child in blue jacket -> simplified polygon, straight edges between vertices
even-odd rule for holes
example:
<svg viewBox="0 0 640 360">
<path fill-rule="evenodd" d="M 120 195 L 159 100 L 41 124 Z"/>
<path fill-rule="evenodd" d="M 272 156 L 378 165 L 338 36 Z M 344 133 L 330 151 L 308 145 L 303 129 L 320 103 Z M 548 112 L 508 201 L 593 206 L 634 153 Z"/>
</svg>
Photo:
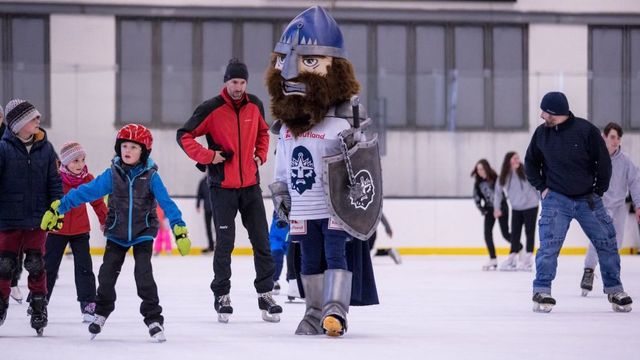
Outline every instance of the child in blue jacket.
<svg viewBox="0 0 640 360">
<path fill-rule="evenodd" d="M 45 131 L 40 128 L 40 114 L 34 105 L 24 100 L 16 99 L 10 101 L 6 107 L 6 129 L 0 142 L 0 326 L 6 318 L 12 278 L 17 269 L 20 249 L 24 252 L 24 268 L 29 272 L 28 283 L 32 296 L 30 304 L 31 312 L 31 325 L 40 336 L 47 324 L 47 297 L 46 275 L 43 258 L 45 247 L 46 232 L 39 229 L 39 222 L 51 202 L 62 197 L 62 181 L 57 169 L 56 154 L 52 145 L 47 139 Z"/>
<path fill-rule="evenodd" d="M 190 241 L 187 236 L 187 230 L 180 211 L 169 195 L 157 171 L 158 167 L 149 156 L 152 148 L 152 136 L 149 130 L 142 125 L 130 124 L 125 126 L 118 132 L 115 147 L 116 155 L 112 161 L 112 165 L 92 181 L 68 192 L 61 200 L 53 203 L 42 220 L 42 227 L 51 230 L 59 225 L 66 212 L 79 205 L 102 197 L 108 194 L 108 213 L 105 225 L 105 234 L 107 241 L 102 265 L 99 272 L 95 314 L 95 320 L 88 326 L 93 339 L 101 331 L 107 318 L 114 309 L 116 300 L 115 285 L 127 252 L 132 246 L 135 263 L 134 277 L 136 281 L 137 291 L 142 300 L 140 311 L 149 330 L 150 336 L 160 342 L 165 341 L 162 311 L 159 301 L 157 287 L 153 277 L 151 262 L 153 241 L 157 234 L 159 226 L 156 208 L 158 203 L 164 211 L 174 233 L 179 251 L 184 256 L 190 252 Z"/>
</svg>

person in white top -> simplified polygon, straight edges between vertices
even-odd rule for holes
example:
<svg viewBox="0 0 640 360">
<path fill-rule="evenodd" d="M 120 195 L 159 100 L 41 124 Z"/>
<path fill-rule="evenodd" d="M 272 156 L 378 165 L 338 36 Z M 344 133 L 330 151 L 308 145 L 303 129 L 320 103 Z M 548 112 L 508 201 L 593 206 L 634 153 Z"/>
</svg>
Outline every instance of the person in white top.
<svg viewBox="0 0 640 360">
<path fill-rule="evenodd" d="M 628 214 L 628 206 L 624 203 L 629 191 L 635 207 L 635 218 L 640 224 L 640 172 L 629 156 L 621 148 L 623 131 L 620 125 L 615 122 L 611 122 L 604 127 L 603 137 L 611 158 L 612 168 L 612 173 L 608 190 L 603 195 L 602 200 L 605 208 L 612 220 L 616 234 L 616 242 L 619 250 L 622 245 L 626 220 Z M 590 241 L 584 263 L 584 272 L 581 282 L 582 296 L 586 296 L 593 289 L 594 271 L 598 263 L 598 254 Z"/>
</svg>

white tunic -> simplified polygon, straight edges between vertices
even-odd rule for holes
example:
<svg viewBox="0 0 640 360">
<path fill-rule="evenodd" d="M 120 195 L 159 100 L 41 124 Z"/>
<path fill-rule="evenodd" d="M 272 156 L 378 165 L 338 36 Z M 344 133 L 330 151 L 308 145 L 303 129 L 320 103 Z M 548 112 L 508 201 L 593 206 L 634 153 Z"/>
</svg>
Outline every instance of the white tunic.
<svg viewBox="0 0 640 360">
<path fill-rule="evenodd" d="M 296 139 L 284 124 L 280 130 L 276 153 L 275 181 L 287 182 L 292 202 L 292 206 L 289 216 L 289 220 L 309 220 L 329 218 L 330 215 L 326 197 L 323 188 L 323 157 L 335 155 L 340 153 L 340 141 L 337 136 L 342 131 L 350 128 L 349 122 L 343 118 L 328 116 L 322 121 Z"/>
</svg>

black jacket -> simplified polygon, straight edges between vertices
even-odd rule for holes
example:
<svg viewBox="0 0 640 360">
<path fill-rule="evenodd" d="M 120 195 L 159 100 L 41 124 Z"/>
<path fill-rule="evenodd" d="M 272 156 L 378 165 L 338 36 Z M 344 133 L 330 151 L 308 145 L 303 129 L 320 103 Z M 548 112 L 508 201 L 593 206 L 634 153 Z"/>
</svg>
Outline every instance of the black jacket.
<svg viewBox="0 0 640 360">
<path fill-rule="evenodd" d="M 529 182 L 540 192 L 547 188 L 570 197 L 577 197 L 595 193 L 601 196 L 608 188 L 612 170 L 611 160 L 607 148 L 598 128 L 586 120 L 570 114 L 569 119 L 558 125 L 549 128 L 543 124 L 538 127 L 533 135 L 525 157 L 525 170 Z"/>
</svg>

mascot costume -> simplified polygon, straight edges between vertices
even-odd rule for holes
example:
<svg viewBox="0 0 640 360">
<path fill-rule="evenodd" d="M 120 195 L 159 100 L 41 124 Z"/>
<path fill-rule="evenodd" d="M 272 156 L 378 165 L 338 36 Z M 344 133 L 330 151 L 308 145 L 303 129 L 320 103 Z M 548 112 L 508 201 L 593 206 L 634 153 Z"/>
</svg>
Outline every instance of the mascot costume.
<svg viewBox="0 0 640 360">
<path fill-rule="evenodd" d="M 300 335 L 314 335 L 343 336 L 347 329 L 347 316 L 350 305 L 371 305 L 379 303 L 368 247 L 365 240 L 373 234 L 380 218 L 382 205 L 382 187 L 377 137 L 369 132 L 371 122 L 357 98 L 360 86 L 351 63 L 347 60 L 342 34 L 336 22 L 322 7 L 314 6 L 302 12 L 289 23 L 275 47 L 266 77 L 274 123 L 271 131 L 279 136 L 276 152 L 275 181 L 270 187 L 276 211 L 280 219 L 290 223 L 290 241 L 299 243 L 301 254 L 300 279 L 306 303 L 306 311 L 295 332 Z"/>
</svg>

